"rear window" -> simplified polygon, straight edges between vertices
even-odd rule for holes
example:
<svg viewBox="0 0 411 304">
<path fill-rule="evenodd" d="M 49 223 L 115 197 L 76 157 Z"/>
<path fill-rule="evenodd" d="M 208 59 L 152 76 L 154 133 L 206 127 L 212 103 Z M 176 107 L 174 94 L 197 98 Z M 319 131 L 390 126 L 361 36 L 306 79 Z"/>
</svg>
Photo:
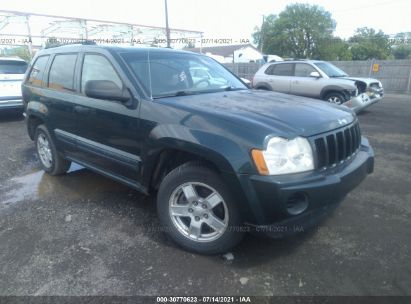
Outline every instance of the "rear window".
<svg viewBox="0 0 411 304">
<path fill-rule="evenodd" d="M 270 66 L 266 69 L 265 73 L 269 75 L 282 76 L 292 76 L 293 74 L 293 64 L 289 63 L 284 63 L 286 64 L 274 64 Z"/>
<path fill-rule="evenodd" d="M 65 54 L 63 55 L 56 55 L 50 68 L 48 86 L 49 88 L 61 91 L 74 91 L 74 75 L 75 67 L 77 59 L 77 54 Z"/>
<path fill-rule="evenodd" d="M 0 74 L 23 74 L 26 72 L 27 66 L 28 66 L 26 62 L 21 61 L 9 60 L 1 60 L 0 63 Z"/>
<path fill-rule="evenodd" d="M 42 57 L 38 57 L 33 66 L 30 72 L 30 74 L 27 83 L 32 85 L 35 86 L 41 86 L 44 73 L 49 57 L 50 56 L 40 56 Z"/>
</svg>

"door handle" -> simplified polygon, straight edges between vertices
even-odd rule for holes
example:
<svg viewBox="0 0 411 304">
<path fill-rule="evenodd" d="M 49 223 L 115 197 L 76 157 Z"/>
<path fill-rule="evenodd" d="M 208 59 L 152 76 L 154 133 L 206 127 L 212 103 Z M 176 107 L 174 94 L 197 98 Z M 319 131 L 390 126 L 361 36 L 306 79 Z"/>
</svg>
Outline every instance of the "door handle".
<svg viewBox="0 0 411 304">
<path fill-rule="evenodd" d="M 88 114 L 90 111 L 90 109 L 86 107 L 80 106 L 75 106 L 74 108 L 74 112 L 80 114 Z"/>
</svg>

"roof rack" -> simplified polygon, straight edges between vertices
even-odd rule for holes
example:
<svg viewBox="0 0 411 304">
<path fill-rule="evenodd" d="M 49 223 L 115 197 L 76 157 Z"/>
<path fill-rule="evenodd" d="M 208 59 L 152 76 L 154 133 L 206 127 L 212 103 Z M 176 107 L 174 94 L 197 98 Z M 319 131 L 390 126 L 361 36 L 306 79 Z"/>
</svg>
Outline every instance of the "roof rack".
<svg viewBox="0 0 411 304">
<path fill-rule="evenodd" d="M 312 59 L 301 59 L 295 58 L 297 59 L 293 58 L 287 58 L 283 60 L 286 61 L 309 61 Z"/>
<path fill-rule="evenodd" d="M 97 45 L 95 41 L 91 40 L 83 39 L 85 40 L 80 40 L 75 42 L 63 43 L 59 43 L 56 39 L 56 44 L 53 44 L 45 47 L 45 49 L 55 48 L 57 47 L 73 45 Z M 50 40 L 51 43 L 53 43 L 53 40 Z"/>
</svg>

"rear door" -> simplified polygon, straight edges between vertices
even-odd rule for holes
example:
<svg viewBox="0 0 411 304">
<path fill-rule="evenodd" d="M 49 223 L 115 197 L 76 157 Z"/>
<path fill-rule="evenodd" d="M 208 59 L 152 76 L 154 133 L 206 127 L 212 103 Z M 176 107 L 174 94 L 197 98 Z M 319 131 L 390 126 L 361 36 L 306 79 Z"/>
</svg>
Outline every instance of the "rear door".
<svg viewBox="0 0 411 304">
<path fill-rule="evenodd" d="M 313 72 L 318 72 L 314 67 L 309 64 L 305 63 L 295 63 L 294 74 L 291 83 L 290 93 L 296 95 L 305 96 L 315 98 L 320 98 L 321 91 L 324 85 L 323 78 L 319 77 L 313 77 L 309 75 Z"/>
<path fill-rule="evenodd" d="M 78 63 L 78 53 L 64 53 L 54 55 L 51 60 L 51 64 L 48 73 L 46 77 L 47 81 L 47 87 L 40 98 L 40 102 L 47 106 L 48 116 L 47 124 L 49 129 L 53 131 L 57 141 L 58 149 L 69 155 L 75 152 L 75 147 L 76 143 L 75 139 L 72 135 L 76 133 L 76 116 L 74 112 L 75 103 L 78 96 L 78 89 L 76 83 L 76 67 Z"/>
<path fill-rule="evenodd" d="M 79 77 L 80 95 L 74 110 L 77 118 L 77 126 L 76 133 L 78 153 L 76 156 L 78 160 L 89 166 L 113 175 L 135 186 L 139 180 L 140 160 L 139 125 L 137 101 L 133 101 L 131 107 L 119 101 L 92 98 L 85 95 L 85 86 L 88 81 L 99 80 L 108 80 L 114 82 L 119 88 L 130 87 L 125 76 L 121 72 L 120 68 L 108 56 L 98 53 L 85 53 L 82 57 L 82 64 Z"/>
<path fill-rule="evenodd" d="M 280 63 L 278 64 L 274 64 L 269 67 L 265 72 L 269 84 L 272 90 L 277 92 L 288 93 L 290 92 L 291 77 L 293 73 L 293 63 Z"/>
</svg>

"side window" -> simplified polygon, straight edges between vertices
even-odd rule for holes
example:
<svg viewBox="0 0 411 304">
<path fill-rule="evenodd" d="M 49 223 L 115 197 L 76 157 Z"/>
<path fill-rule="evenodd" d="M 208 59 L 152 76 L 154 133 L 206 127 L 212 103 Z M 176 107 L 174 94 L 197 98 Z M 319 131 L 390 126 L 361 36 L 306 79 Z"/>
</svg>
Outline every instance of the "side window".
<svg viewBox="0 0 411 304">
<path fill-rule="evenodd" d="M 28 78 L 27 83 L 32 85 L 35 86 L 41 86 L 42 84 L 42 80 L 44 73 L 49 57 L 50 56 L 42 56 L 37 58 L 31 70 Z"/>
<path fill-rule="evenodd" d="M 274 65 L 270 65 L 265 71 L 264 73 L 268 75 L 273 75 L 273 73 Z"/>
<path fill-rule="evenodd" d="M 272 75 L 281 76 L 292 76 L 293 64 L 289 63 L 285 63 L 283 64 L 277 64 L 273 65 L 272 74 Z"/>
<path fill-rule="evenodd" d="M 313 67 L 308 64 L 301 63 L 297 63 L 295 67 L 295 76 L 300 77 L 310 77 L 310 73 L 316 71 Z"/>
<path fill-rule="evenodd" d="M 61 91 L 74 91 L 74 74 L 77 57 L 77 54 L 64 54 L 60 55 L 56 55 L 50 68 L 48 86 L 49 88 Z"/>
<path fill-rule="evenodd" d="M 100 55 L 90 54 L 86 54 L 84 58 L 81 81 L 81 92 L 84 93 L 86 83 L 90 80 L 108 80 L 112 81 L 120 88 L 124 87 L 123 86 L 122 82 L 118 75 L 111 64 L 104 56 Z"/>
</svg>

